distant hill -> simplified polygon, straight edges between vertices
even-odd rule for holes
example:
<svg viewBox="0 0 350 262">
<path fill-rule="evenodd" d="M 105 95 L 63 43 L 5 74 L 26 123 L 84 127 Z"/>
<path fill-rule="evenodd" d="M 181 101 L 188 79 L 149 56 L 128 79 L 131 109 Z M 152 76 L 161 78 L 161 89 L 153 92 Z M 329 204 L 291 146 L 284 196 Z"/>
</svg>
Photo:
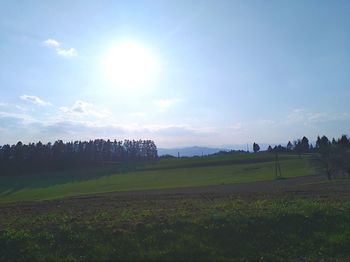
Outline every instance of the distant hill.
<svg viewBox="0 0 350 262">
<path fill-rule="evenodd" d="M 193 146 L 189 147 L 175 148 L 158 148 L 158 154 L 159 156 L 166 155 L 171 155 L 177 157 L 179 152 L 180 156 L 184 156 L 188 157 L 195 156 L 208 155 L 216 153 L 220 151 L 240 150 L 242 150 L 246 151 L 247 149 L 247 144 L 233 144 L 231 145 L 224 145 L 221 147 L 214 148 L 210 147 Z M 271 143 L 273 144 L 261 143 L 259 144 L 261 152 L 262 151 L 267 150 L 268 146 L 271 145 L 272 147 L 279 144 Z M 250 152 L 252 152 L 252 149 L 253 145 L 249 143 L 248 146 Z M 281 145 L 285 146 L 285 143 Z"/>
<path fill-rule="evenodd" d="M 180 156 L 184 156 L 188 157 L 195 156 L 207 155 L 216 153 L 220 151 L 225 151 L 230 149 L 224 148 L 211 148 L 207 147 L 191 146 L 193 147 L 175 148 L 169 148 L 167 149 L 163 148 L 159 148 L 158 150 L 158 154 L 159 156 L 166 155 L 178 156 L 178 152 Z"/>
</svg>

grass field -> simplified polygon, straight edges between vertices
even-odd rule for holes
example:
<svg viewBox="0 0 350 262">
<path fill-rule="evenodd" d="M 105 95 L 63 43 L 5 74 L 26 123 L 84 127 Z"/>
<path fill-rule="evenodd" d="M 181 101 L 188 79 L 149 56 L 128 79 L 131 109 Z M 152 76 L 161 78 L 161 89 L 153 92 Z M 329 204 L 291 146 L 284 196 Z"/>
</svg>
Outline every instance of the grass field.
<svg viewBox="0 0 350 262">
<path fill-rule="evenodd" d="M 259 154 L 247 154 L 166 159 L 151 163 L 146 163 L 115 165 L 84 170 L 77 170 L 44 174 L 16 176 L 0 176 L 0 203 L 19 201 L 47 200 L 52 199 L 75 196 L 109 192 L 172 188 L 228 184 L 275 179 L 274 166 L 275 155 L 266 153 Z M 283 177 L 290 177 L 310 175 L 315 172 L 310 161 L 310 156 L 305 156 L 301 159 L 294 155 L 281 155 L 280 160 Z"/>
<path fill-rule="evenodd" d="M 349 261 L 350 257 L 349 247 L 350 243 L 350 204 L 348 200 L 343 201 L 291 200 L 256 200 L 252 201 L 227 199 L 211 201 L 191 199 L 161 202 L 149 202 L 145 201 L 130 203 L 126 206 L 111 208 L 103 208 L 103 206 L 86 206 L 74 210 L 57 208 L 51 212 L 26 208 L 20 209 L 4 209 L 0 221 L 2 228 L 0 232 L 0 261 L 10 261 L 14 259 L 34 261 L 41 260 L 59 261 L 110 260 L 133 261 L 137 260 L 178 261 L 208 260 L 213 261 L 238 260 L 259 261 L 257 260 L 278 261 L 294 260 L 299 261 Z"/>
<path fill-rule="evenodd" d="M 241 260 L 256 261 L 260 260 L 275 261 L 350 261 L 350 220 L 349 181 L 324 181 L 320 183 L 301 184 L 299 195 L 295 193 L 296 187 L 291 186 L 291 180 L 283 180 L 246 184 L 250 194 L 244 195 L 230 191 L 223 195 L 204 195 L 202 191 L 193 195 L 183 195 L 175 193 L 171 195 L 124 195 L 108 194 L 98 197 L 75 198 L 59 200 L 64 197 L 93 194 L 105 192 L 217 185 L 268 180 L 274 180 L 274 155 L 264 153 L 260 154 L 213 156 L 209 157 L 165 159 L 151 163 L 112 165 L 92 169 L 30 175 L 18 177 L 0 176 L 0 261 L 24 260 L 29 261 L 45 260 L 56 261 L 186 261 L 201 260 L 212 261 Z M 311 175 L 315 172 L 310 156 L 280 155 L 283 178 Z M 268 187 L 274 194 L 257 194 L 262 184 L 283 183 L 290 186 L 284 192 L 274 187 Z M 51 201 L 26 202 L 25 201 L 59 199 Z M 305 181 L 313 176 L 295 179 Z"/>
</svg>

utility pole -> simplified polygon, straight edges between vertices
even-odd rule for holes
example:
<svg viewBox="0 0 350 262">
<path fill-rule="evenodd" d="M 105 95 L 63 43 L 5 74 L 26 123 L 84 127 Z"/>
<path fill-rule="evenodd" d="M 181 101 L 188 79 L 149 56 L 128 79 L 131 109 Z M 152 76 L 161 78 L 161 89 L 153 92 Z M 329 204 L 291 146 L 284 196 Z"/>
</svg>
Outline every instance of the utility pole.
<svg viewBox="0 0 350 262">
<path fill-rule="evenodd" d="M 278 156 L 278 152 L 276 150 L 275 161 L 275 178 L 281 178 L 282 176 L 282 174 L 279 160 Z"/>
</svg>

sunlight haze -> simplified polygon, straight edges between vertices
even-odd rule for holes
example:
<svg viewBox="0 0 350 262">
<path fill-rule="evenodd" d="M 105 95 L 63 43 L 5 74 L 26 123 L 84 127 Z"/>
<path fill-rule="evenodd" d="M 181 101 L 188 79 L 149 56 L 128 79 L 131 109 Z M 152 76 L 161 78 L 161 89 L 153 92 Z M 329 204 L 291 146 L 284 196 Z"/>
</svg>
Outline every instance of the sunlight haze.
<svg viewBox="0 0 350 262">
<path fill-rule="evenodd" d="M 326 135 L 330 138 L 350 133 L 349 99 L 350 95 L 350 1 L 162 1 L 0 1 L 0 143 L 30 142 L 64 140 L 85 140 L 98 138 L 115 139 L 153 139 L 159 147 L 202 146 L 229 146 L 255 142 L 264 143 L 286 143 L 305 135 L 313 139 L 318 135 Z"/>
</svg>

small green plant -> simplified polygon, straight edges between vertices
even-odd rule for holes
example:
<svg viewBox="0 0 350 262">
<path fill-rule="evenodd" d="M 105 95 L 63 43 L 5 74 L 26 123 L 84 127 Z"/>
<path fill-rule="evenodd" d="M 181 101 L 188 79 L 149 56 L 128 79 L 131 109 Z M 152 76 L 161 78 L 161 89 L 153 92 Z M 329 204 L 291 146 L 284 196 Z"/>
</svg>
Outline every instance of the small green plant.
<svg viewBox="0 0 350 262">
<path fill-rule="evenodd" d="M 88 208 L 89 213 L 74 213 L 50 212 L 46 215 L 30 214 L 20 216 L 17 220 L 12 220 L 17 213 L 8 213 L 0 218 L 0 223 L 7 226 L 0 234 L 0 260 L 5 261 L 16 259 L 23 260 L 194 260 L 304 260 L 320 260 L 325 259 L 350 260 L 350 253 L 348 247 L 350 243 L 350 201 L 322 201 L 310 199 L 278 200 L 258 200 L 252 201 L 223 199 L 210 201 L 198 199 L 192 200 L 175 200 L 170 203 L 172 208 L 154 208 L 151 203 L 106 209 L 99 209 L 101 213 L 97 214 Z"/>
</svg>

